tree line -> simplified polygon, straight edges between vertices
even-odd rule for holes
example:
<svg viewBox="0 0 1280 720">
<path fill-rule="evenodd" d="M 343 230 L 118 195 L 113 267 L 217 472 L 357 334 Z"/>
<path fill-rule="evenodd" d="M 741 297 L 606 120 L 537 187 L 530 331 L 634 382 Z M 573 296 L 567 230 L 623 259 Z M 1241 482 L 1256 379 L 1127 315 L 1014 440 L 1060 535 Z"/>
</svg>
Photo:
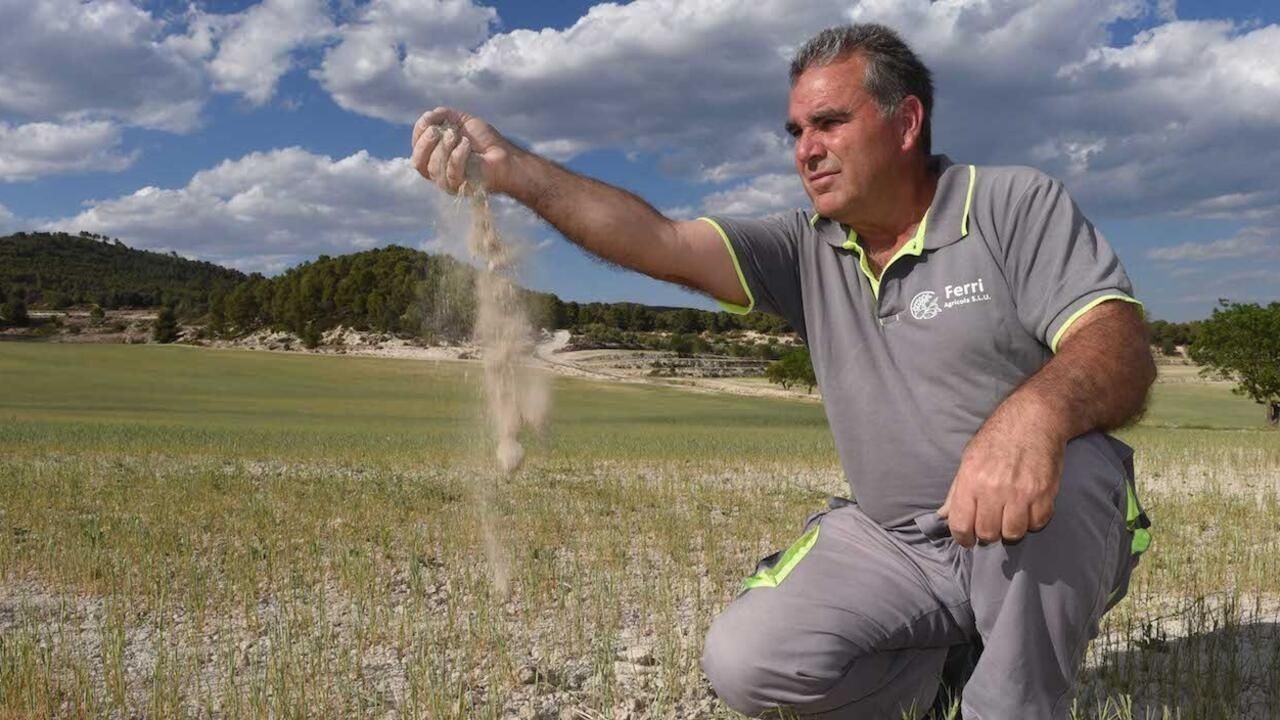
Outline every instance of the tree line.
<svg viewBox="0 0 1280 720">
<path fill-rule="evenodd" d="M 83 231 L 76 236 L 63 233 L 22 233 L 0 238 L 0 318 L 25 317 L 29 308 L 63 309 L 71 306 L 96 305 L 105 309 L 170 307 L 183 323 L 207 323 L 215 334 L 242 334 L 266 328 L 310 335 L 338 326 L 447 339 L 461 339 L 469 332 L 474 316 L 474 270 L 457 260 L 396 246 L 335 257 L 322 256 L 274 277 L 245 273 L 171 254 L 130 248 L 118 239 Z M 540 327 L 577 330 L 605 344 L 625 344 L 625 335 L 652 332 L 682 335 L 752 331 L 768 334 L 786 334 L 792 330 L 783 319 L 762 313 L 739 315 L 686 308 L 653 307 L 637 303 L 567 302 L 550 293 L 526 292 L 527 300 Z M 1153 343 L 1169 354 L 1193 344 L 1202 321 L 1183 323 L 1156 320 L 1149 323 Z"/>
<path fill-rule="evenodd" d="M 181 322 L 204 325 L 211 336 L 233 337 L 264 329 L 291 331 L 311 345 L 327 330 L 339 326 L 419 337 L 429 340 L 462 340 L 469 334 L 475 316 L 475 269 L 452 258 L 394 246 L 334 257 L 323 255 L 274 277 L 244 273 L 176 255 L 130 248 L 119 240 L 85 231 L 76 236 L 63 233 L 22 233 L 0 238 L 0 320 L 10 324 L 27 324 L 29 308 L 61 309 L 89 305 L 107 309 L 168 307 Z M 554 294 L 522 291 L 537 325 L 549 329 L 572 329 L 607 343 L 623 334 L 666 333 L 686 336 L 748 329 L 775 335 L 791 331 L 784 320 L 759 313 L 743 316 L 685 308 L 654 307 L 633 303 L 581 303 L 562 300 Z"/>
</svg>

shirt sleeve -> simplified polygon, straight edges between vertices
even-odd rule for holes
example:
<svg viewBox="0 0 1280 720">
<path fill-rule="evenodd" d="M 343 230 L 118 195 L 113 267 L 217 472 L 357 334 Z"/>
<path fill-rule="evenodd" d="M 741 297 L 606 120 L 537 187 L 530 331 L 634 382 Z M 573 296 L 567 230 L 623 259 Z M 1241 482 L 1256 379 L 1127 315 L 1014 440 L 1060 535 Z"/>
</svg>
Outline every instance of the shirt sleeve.
<svg viewBox="0 0 1280 720">
<path fill-rule="evenodd" d="M 749 303 L 744 307 L 720 301 L 722 308 L 731 313 L 746 314 L 754 310 L 780 315 L 804 337 L 804 315 L 800 280 L 799 243 L 803 235 L 802 224 L 808 222 L 802 210 L 758 219 L 741 219 L 721 217 L 704 217 L 699 219 L 714 226 L 726 244 Z"/>
<path fill-rule="evenodd" d="M 1018 315 L 1023 326 L 1054 352 L 1069 326 L 1095 306 L 1111 299 L 1141 304 L 1134 300 L 1132 284 L 1112 247 L 1083 215 L 1060 181 L 1041 175 L 1027 188 L 1012 210 L 1005 251 L 1006 274 L 1014 291 Z"/>
</svg>

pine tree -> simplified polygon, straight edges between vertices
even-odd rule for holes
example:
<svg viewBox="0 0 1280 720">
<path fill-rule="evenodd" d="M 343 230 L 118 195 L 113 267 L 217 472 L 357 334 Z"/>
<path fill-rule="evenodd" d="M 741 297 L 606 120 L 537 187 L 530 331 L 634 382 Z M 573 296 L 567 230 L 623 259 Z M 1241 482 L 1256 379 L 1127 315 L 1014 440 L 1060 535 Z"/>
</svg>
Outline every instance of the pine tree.
<svg viewBox="0 0 1280 720">
<path fill-rule="evenodd" d="M 26 303 L 18 297 L 14 296 L 4 303 L 0 313 L 8 324 L 20 327 L 25 327 L 30 323 Z"/>
<path fill-rule="evenodd" d="M 178 326 L 176 314 L 172 307 L 166 306 L 159 313 L 153 325 L 153 340 L 158 343 L 171 343 L 178 339 Z"/>
</svg>

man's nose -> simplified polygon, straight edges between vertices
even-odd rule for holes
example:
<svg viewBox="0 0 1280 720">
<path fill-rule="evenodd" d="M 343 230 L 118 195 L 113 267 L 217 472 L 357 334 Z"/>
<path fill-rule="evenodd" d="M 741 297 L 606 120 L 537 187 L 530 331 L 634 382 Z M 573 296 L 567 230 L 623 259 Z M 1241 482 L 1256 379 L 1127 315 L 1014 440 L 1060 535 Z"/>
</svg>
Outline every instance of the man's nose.
<svg viewBox="0 0 1280 720">
<path fill-rule="evenodd" d="M 796 159 L 799 165 L 806 167 L 822 159 L 825 155 L 825 147 L 813 137 L 806 134 L 797 139 L 795 149 Z"/>
</svg>

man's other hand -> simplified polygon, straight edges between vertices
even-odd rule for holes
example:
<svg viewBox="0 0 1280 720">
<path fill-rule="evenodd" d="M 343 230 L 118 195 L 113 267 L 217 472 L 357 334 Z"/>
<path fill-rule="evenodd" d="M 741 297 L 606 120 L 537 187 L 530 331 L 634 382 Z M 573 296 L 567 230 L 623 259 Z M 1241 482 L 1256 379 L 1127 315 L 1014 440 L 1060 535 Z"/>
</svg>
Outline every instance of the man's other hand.
<svg viewBox="0 0 1280 720">
<path fill-rule="evenodd" d="M 1065 444 L 1057 439 L 1054 433 L 1035 421 L 1030 411 L 1016 412 L 1014 408 L 1000 408 L 1005 411 L 992 416 L 968 444 L 945 502 L 937 514 L 947 520 L 952 535 L 963 547 L 972 548 L 977 542 L 990 543 L 998 541 L 1017 542 L 1027 534 L 1045 528 L 1052 516 L 1061 476 Z"/>
</svg>

